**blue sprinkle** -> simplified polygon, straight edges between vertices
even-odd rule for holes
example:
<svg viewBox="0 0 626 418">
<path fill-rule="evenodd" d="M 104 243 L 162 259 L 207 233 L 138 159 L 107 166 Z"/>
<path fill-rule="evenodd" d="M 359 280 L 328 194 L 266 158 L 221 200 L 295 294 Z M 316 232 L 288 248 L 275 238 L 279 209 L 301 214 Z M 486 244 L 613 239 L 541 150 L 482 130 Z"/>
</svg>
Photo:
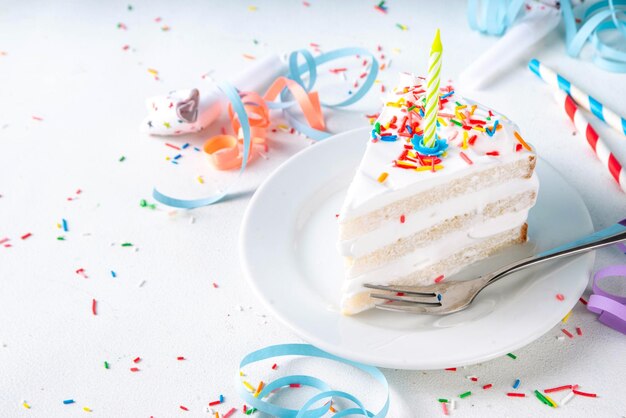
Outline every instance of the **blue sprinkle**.
<svg viewBox="0 0 626 418">
<path fill-rule="evenodd" d="M 440 99 L 444 99 L 452 95 L 455 91 L 453 90 L 449 92 L 441 96 L 440 95 Z"/>
<path fill-rule="evenodd" d="M 75 401 L 73 399 L 69 399 L 67 400 L 63 400 L 63 404 L 67 405 L 69 404 L 73 404 Z"/>
<path fill-rule="evenodd" d="M 175 156 L 174 159 L 175 160 L 176 160 L 182 157 L 182 156 L 183 155 L 179 154 Z"/>
<path fill-rule="evenodd" d="M 178 162 L 174 160 L 170 161 L 174 164 L 178 165 Z"/>
<path fill-rule="evenodd" d="M 373 140 L 374 139 L 376 138 L 376 131 L 374 128 L 371 132 L 371 136 Z"/>
<path fill-rule="evenodd" d="M 111 275 L 114 279 L 115 277 L 116 279 L 117 275 L 115 271 L 111 270 Z"/>
<path fill-rule="evenodd" d="M 223 403 L 224 401 L 224 397 L 221 393 L 219 397 L 220 403 Z"/>
<path fill-rule="evenodd" d="M 198 152 L 200 152 L 200 149 L 196 147 L 194 147 L 194 150 Z"/>
<path fill-rule="evenodd" d="M 423 109 L 420 109 L 419 112 L 420 116 L 423 117 L 424 117 L 424 113 Z"/>
<path fill-rule="evenodd" d="M 388 142 L 392 142 L 396 141 L 397 137 L 396 135 L 392 135 L 382 136 L 381 134 L 380 140 L 383 141 Z"/>
<path fill-rule="evenodd" d="M 406 128 L 409 133 L 410 134 L 414 133 L 412 131 L 412 129 L 407 123 Z"/>
<path fill-rule="evenodd" d="M 62 219 L 62 225 L 63 231 L 67 232 L 68 230 L 68 225 L 66 220 L 64 219 Z"/>
<path fill-rule="evenodd" d="M 182 147 L 182 149 L 185 149 L 189 147 L 190 145 L 189 143 L 185 143 Z"/>
<path fill-rule="evenodd" d="M 351 95 L 352 93 L 351 89 L 350 91 L 349 89 L 348 94 Z"/>
<path fill-rule="evenodd" d="M 520 379 L 516 379 L 513 385 L 513 388 L 516 389 L 519 387 L 520 383 Z"/>
<path fill-rule="evenodd" d="M 437 294 L 437 298 L 439 302 L 440 301 L 442 300 L 442 295 L 441 294 Z"/>
</svg>

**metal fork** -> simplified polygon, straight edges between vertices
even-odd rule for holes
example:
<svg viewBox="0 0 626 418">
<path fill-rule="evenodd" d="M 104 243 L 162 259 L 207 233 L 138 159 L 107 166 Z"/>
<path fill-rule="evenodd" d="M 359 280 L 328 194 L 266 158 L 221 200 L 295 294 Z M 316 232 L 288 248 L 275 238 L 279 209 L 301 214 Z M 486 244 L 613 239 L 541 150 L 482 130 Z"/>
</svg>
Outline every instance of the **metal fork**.
<svg viewBox="0 0 626 418">
<path fill-rule="evenodd" d="M 591 234 L 583 238 L 520 260 L 505 266 L 493 272 L 471 280 L 463 281 L 451 281 L 423 286 L 400 286 L 365 284 L 364 287 L 384 292 L 369 294 L 372 298 L 384 300 L 384 302 L 374 305 L 380 309 L 394 311 L 425 314 L 444 315 L 460 311 L 468 307 L 479 293 L 488 286 L 514 272 L 544 262 L 587 252 L 595 249 L 626 240 L 626 218 L 611 227 Z"/>
</svg>

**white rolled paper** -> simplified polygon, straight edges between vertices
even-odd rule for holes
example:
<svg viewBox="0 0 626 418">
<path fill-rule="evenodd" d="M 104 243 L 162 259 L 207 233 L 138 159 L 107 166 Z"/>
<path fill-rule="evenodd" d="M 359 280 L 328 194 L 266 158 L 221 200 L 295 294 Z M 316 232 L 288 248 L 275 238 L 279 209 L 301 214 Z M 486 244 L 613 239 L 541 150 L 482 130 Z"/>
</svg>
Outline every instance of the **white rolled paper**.
<svg viewBox="0 0 626 418">
<path fill-rule="evenodd" d="M 196 88 L 172 91 L 165 95 L 150 97 L 146 102 L 148 113 L 141 126 L 141 130 L 152 135 L 172 136 L 200 131 L 214 121 L 219 115 L 224 98 L 217 85 L 214 83 L 201 90 Z M 259 93 L 278 77 L 287 73 L 287 67 L 285 62 L 278 54 L 273 54 L 256 61 L 242 71 L 232 77 L 229 82 L 241 91 L 254 91 Z"/>
</svg>

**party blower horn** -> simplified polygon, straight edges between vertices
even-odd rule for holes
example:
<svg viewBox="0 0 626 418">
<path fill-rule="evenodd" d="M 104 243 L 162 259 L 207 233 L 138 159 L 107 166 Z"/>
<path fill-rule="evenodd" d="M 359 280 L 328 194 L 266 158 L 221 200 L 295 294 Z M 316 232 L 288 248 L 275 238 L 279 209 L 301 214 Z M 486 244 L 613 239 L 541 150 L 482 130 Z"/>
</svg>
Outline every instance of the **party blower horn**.
<svg viewBox="0 0 626 418">
<path fill-rule="evenodd" d="M 220 114 L 221 106 L 225 99 L 217 84 L 213 83 L 201 91 L 196 88 L 170 91 L 167 95 L 155 96 L 147 99 L 146 104 L 149 113 L 141 125 L 141 130 L 152 135 L 169 136 L 181 135 L 199 131 L 211 124 Z M 256 61 L 228 81 L 240 91 L 252 91 L 259 92 L 278 77 L 287 74 L 287 66 L 284 60 L 277 54 L 273 54 Z"/>
</svg>

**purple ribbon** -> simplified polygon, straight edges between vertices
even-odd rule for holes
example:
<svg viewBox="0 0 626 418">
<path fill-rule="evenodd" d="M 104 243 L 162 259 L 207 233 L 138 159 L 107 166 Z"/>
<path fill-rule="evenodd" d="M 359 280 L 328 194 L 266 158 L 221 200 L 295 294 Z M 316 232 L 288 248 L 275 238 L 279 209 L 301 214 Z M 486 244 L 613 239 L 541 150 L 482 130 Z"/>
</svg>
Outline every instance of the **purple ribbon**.
<svg viewBox="0 0 626 418">
<path fill-rule="evenodd" d="M 599 321 L 608 326 L 626 335 L 626 296 L 615 295 L 604 290 L 599 285 L 600 281 L 607 277 L 620 277 L 626 279 L 626 265 L 614 265 L 602 269 L 596 272 L 593 281 L 593 293 L 590 297 L 587 307 L 590 311 L 599 314 Z"/>
</svg>

